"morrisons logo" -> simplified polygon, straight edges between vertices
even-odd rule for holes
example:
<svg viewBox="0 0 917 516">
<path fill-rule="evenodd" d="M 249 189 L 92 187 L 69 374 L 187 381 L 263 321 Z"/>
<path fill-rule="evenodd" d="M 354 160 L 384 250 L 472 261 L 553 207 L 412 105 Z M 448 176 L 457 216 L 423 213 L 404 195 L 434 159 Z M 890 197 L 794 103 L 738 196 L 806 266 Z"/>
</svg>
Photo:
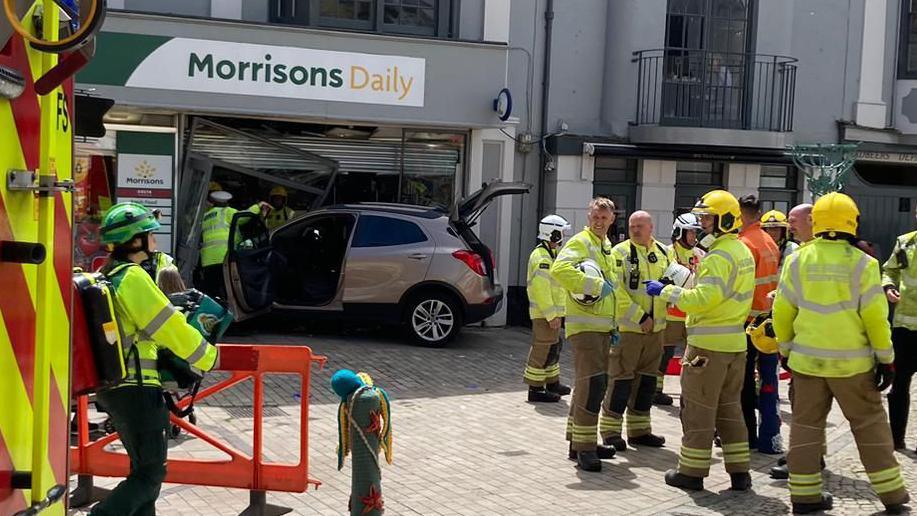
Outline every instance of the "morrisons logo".
<svg viewBox="0 0 917 516">
<path fill-rule="evenodd" d="M 137 178 L 129 176 L 125 178 L 126 183 L 133 185 L 142 186 L 164 186 L 166 182 L 162 179 Z"/>
<path fill-rule="evenodd" d="M 213 54 L 207 54 L 202 57 L 193 52 L 189 56 L 188 77 L 194 77 L 197 73 L 204 74 L 209 78 L 214 78 L 214 74 L 220 79 L 284 84 L 288 82 L 298 85 L 306 85 L 336 88 L 340 88 L 344 85 L 343 70 L 336 68 L 293 66 L 281 63 L 271 63 L 272 55 L 266 54 L 262 62 L 221 60 L 214 62 Z"/>
</svg>

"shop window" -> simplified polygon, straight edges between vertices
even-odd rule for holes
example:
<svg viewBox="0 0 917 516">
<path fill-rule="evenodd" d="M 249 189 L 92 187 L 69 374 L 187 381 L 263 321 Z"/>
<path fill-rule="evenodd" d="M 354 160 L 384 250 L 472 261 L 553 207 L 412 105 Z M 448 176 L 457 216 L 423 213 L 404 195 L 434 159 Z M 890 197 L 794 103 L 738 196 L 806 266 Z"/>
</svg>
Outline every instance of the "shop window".
<svg viewBox="0 0 917 516">
<path fill-rule="evenodd" d="M 716 162 L 694 161 L 677 161 L 676 166 L 675 204 L 673 214 L 677 215 L 691 210 L 700 197 L 711 190 L 723 187 L 725 164 Z"/>
<path fill-rule="evenodd" d="M 892 164 L 876 162 L 857 162 L 854 167 L 856 174 L 865 182 L 872 185 L 881 186 L 905 186 L 912 187 L 917 186 L 917 180 L 915 180 L 913 165 L 903 164 Z"/>
<path fill-rule="evenodd" d="M 759 180 L 759 198 L 763 212 L 777 209 L 786 214 L 797 202 L 799 194 L 799 170 L 794 166 L 762 165 Z"/>
<path fill-rule="evenodd" d="M 898 76 L 901 79 L 917 79 L 917 0 L 902 0 L 901 4 L 902 8 L 899 49 Z"/>
<path fill-rule="evenodd" d="M 615 212 L 616 218 L 608 233 L 609 238 L 614 244 L 627 238 L 627 221 L 630 214 L 637 209 L 636 202 L 636 192 L 637 160 L 605 156 L 598 156 L 595 161 L 593 189 L 593 195 L 608 197 L 615 203 L 616 208 Z"/>
<path fill-rule="evenodd" d="M 353 241 L 352 247 L 376 247 L 405 245 L 423 242 L 428 240 L 426 236 L 418 226 L 411 222 L 395 218 L 369 215 L 363 215 L 359 219 Z"/>
<path fill-rule="evenodd" d="M 271 0 L 270 21 L 277 23 L 388 33 L 411 34 L 425 36 L 450 37 L 454 31 L 452 25 L 454 7 L 458 5 L 456 0 Z"/>
</svg>

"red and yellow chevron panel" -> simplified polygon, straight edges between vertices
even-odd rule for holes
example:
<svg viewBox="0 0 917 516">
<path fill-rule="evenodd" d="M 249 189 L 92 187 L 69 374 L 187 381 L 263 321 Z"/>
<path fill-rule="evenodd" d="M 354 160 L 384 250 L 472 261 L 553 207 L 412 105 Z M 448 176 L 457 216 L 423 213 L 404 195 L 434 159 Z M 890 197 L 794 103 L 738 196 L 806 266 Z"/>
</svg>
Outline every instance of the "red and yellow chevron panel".
<svg viewBox="0 0 917 516">
<path fill-rule="evenodd" d="M 70 327 L 72 247 L 71 223 L 72 219 L 71 193 L 59 191 L 43 195 L 28 191 L 12 191 L 7 188 L 6 175 L 9 170 L 36 170 L 40 176 L 56 176 L 57 181 L 71 179 L 73 135 L 73 86 L 72 79 L 46 96 L 37 96 L 33 87 L 35 81 L 57 63 L 57 55 L 35 52 L 18 36 L 14 35 L 0 50 L 0 64 L 17 70 L 26 78 L 25 92 L 15 100 L 0 99 L 0 242 L 41 243 L 46 249 L 46 259 L 39 265 L 0 261 L 0 393 L 4 394 L 0 414 L 0 478 L 11 472 L 31 472 L 33 490 L 0 489 L 0 514 L 11 514 L 42 498 L 56 484 L 67 484 L 67 457 L 69 442 Z M 64 503 L 57 503 L 42 514 L 65 515 Z"/>
</svg>

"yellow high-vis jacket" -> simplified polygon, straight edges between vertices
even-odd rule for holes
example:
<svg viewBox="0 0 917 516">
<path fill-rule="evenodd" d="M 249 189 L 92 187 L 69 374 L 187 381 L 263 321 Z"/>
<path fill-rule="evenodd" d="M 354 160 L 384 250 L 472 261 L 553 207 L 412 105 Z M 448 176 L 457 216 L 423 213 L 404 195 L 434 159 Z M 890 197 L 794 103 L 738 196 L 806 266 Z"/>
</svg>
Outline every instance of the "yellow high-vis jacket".
<svg viewBox="0 0 917 516">
<path fill-rule="evenodd" d="M 551 274 L 567 292 L 566 298 L 565 325 L 567 337 L 584 332 L 593 332 L 610 333 L 615 327 L 615 293 L 603 298 L 590 305 L 581 304 L 571 297 L 570 293 L 597 296 L 601 293 L 604 280 L 599 278 L 589 278 L 575 267 L 587 258 L 596 262 L 605 278 L 613 281 L 614 273 L 614 261 L 611 244 L 607 237 L 600 238 L 587 228 L 569 239 L 560 251 L 551 268 Z"/>
</svg>

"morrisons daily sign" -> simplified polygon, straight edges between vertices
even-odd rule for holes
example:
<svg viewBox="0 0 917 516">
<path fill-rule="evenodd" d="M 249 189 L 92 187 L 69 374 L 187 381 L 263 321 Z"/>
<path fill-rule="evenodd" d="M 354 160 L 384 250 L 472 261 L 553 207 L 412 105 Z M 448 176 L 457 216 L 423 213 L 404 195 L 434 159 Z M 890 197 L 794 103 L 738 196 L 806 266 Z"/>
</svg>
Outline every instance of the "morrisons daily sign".
<svg viewBox="0 0 917 516">
<path fill-rule="evenodd" d="M 331 51 L 181 38 L 167 40 L 139 63 L 127 79 L 125 86 L 133 87 L 334 101 L 423 107 L 424 101 L 425 59 L 418 58 Z"/>
</svg>

